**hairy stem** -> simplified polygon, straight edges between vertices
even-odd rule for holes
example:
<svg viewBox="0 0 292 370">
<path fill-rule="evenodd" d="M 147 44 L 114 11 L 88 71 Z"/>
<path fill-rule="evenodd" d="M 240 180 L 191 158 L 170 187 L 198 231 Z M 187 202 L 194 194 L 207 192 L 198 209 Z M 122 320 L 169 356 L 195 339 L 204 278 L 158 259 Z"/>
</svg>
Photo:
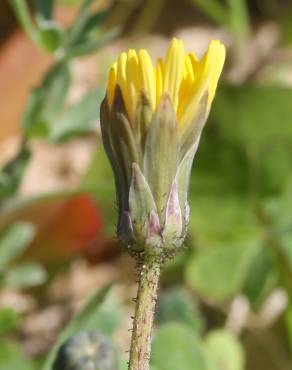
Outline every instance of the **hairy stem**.
<svg viewBox="0 0 292 370">
<path fill-rule="evenodd" d="M 140 270 L 139 283 L 136 304 L 135 315 L 133 325 L 133 331 L 130 351 L 129 370 L 149 370 L 150 366 L 149 366 L 151 347 L 151 338 L 153 323 L 156 302 L 157 300 L 157 293 L 160 271 L 160 262 L 148 262 L 143 265 Z"/>
</svg>

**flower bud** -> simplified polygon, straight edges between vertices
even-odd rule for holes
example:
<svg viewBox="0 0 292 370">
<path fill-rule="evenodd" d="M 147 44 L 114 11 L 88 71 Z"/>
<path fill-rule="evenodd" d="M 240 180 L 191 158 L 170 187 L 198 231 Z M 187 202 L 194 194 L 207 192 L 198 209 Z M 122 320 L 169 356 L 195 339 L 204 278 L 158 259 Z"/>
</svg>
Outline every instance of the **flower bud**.
<svg viewBox="0 0 292 370">
<path fill-rule="evenodd" d="M 92 331 L 78 333 L 70 338 L 63 344 L 58 352 L 56 359 L 53 366 L 53 370 L 116 370 L 118 367 L 116 350 L 108 339 L 100 333 Z"/>
<path fill-rule="evenodd" d="M 118 226 L 117 231 L 120 239 L 128 246 L 130 253 L 146 255 L 162 259 L 174 255 L 181 247 L 186 236 L 189 219 L 188 191 L 190 174 L 194 156 L 197 150 L 202 130 L 208 116 L 220 74 L 223 67 L 225 52 L 224 46 L 218 41 L 213 41 L 201 61 L 192 53 L 186 54 L 182 41 L 173 39 L 164 61 L 159 60 L 155 69 L 146 50 L 135 51 L 131 50 L 127 53 L 122 53 L 118 60 L 110 70 L 106 95 L 101 108 L 101 124 L 103 143 L 114 172 L 119 212 Z"/>
</svg>

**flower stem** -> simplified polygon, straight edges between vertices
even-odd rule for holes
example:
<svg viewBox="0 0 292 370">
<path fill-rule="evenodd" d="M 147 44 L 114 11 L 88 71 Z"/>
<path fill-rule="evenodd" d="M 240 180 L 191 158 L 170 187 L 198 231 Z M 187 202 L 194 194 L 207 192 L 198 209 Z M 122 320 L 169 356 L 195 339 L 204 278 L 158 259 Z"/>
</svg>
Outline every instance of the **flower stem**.
<svg viewBox="0 0 292 370">
<path fill-rule="evenodd" d="M 136 303 L 135 315 L 133 325 L 133 331 L 130 351 L 129 370 L 149 370 L 150 355 L 151 349 L 151 337 L 154 317 L 155 307 L 157 299 L 157 292 L 160 273 L 160 263 L 155 261 L 148 262 L 148 261 L 141 266 L 140 272 L 138 289 Z"/>
</svg>

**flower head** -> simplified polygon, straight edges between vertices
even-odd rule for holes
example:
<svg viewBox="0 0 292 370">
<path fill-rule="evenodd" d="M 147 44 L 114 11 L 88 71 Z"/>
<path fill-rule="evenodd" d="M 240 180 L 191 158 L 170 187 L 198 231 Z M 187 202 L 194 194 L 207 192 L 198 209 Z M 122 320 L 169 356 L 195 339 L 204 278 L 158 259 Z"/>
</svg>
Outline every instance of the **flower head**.
<svg viewBox="0 0 292 370">
<path fill-rule="evenodd" d="M 209 110 L 216 91 L 217 83 L 223 67 L 225 56 L 225 48 L 218 40 L 212 41 L 204 57 L 199 61 L 197 57 L 193 52 L 187 53 L 185 51 L 183 41 L 174 38 L 171 43 L 164 60 L 159 58 L 155 67 L 148 53 L 144 48 L 138 51 L 131 49 L 127 53 L 123 52 L 119 57 L 118 61 L 113 64 L 110 70 L 108 79 L 107 94 L 108 101 L 111 106 L 113 102 L 116 86 L 120 87 L 127 111 L 132 124 L 135 124 L 135 114 L 137 106 L 142 90 L 146 96 L 154 113 L 159 104 L 163 93 L 168 93 L 177 116 L 178 124 L 181 126 L 189 124 L 195 115 L 201 99 L 204 94 L 208 95 L 207 112 Z"/>
<path fill-rule="evenodd" d="M 118 233 L 123 240 L 129 244 L 131 249 L 146 252 L 167 255 L 175 252 L 181 245 L 185 235 L 188 222 L 188 208 L 187 195 L 190 172 L 194 155 L 197 149 L 202 129 L 208 116 L 225 59 L 225 47 L 218 41 L 212 41 L 207 51 L 200 61 L 194 53 L 185 53 L 183 41 L 173 38 L 164 60 L 159 58 L 155 66 L 146 50 L 123 52 L 110 69 L 106 95 L 101 110 L 101 123 L 103 142 L 115 174 L 119 212 Z"/>
</svg>

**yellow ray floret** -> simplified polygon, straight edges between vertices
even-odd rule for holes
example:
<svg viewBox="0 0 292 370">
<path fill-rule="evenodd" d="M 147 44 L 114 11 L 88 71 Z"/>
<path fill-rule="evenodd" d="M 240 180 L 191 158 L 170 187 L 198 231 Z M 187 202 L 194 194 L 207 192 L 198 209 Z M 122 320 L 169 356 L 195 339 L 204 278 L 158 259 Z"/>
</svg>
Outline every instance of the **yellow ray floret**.
<svg viewBox="0 0 292 370">
<path fill-rule="evenodd" d="M 174 38 L 170 45 L 164 60 L 158 59 L 156 67 L 154 67 L 151 58 L 146 50 L 143 49 L 137 52 L 131 49 L 128 53 L 122 52 L 117 62 L 112 65 L 109 73 L 107 89 L 107 98 L 110 106 L 112 105 L 116 84 L 120 87 L 127 111 L 132 124 L 135 125 L 135 116 L 136 106 L 142 91 L 146 94 L 153 112 L 157 107 L 163 93 L 167 92 L 171 99 L 174 109 L 176 113 L 179 125 L 187 125 L 195 116 L 201 99 L 206 95 L 207 103 L 207 111 L 209 111 L 216 89 L 219 77 L 222 70 L 225 58 L 225 47 L 217 40 L 212 41 L 206 53 L 200 61 L 198 59 L 194 53 L 186 53 L 184 47 L 183 41 Z"/>
</svg>

